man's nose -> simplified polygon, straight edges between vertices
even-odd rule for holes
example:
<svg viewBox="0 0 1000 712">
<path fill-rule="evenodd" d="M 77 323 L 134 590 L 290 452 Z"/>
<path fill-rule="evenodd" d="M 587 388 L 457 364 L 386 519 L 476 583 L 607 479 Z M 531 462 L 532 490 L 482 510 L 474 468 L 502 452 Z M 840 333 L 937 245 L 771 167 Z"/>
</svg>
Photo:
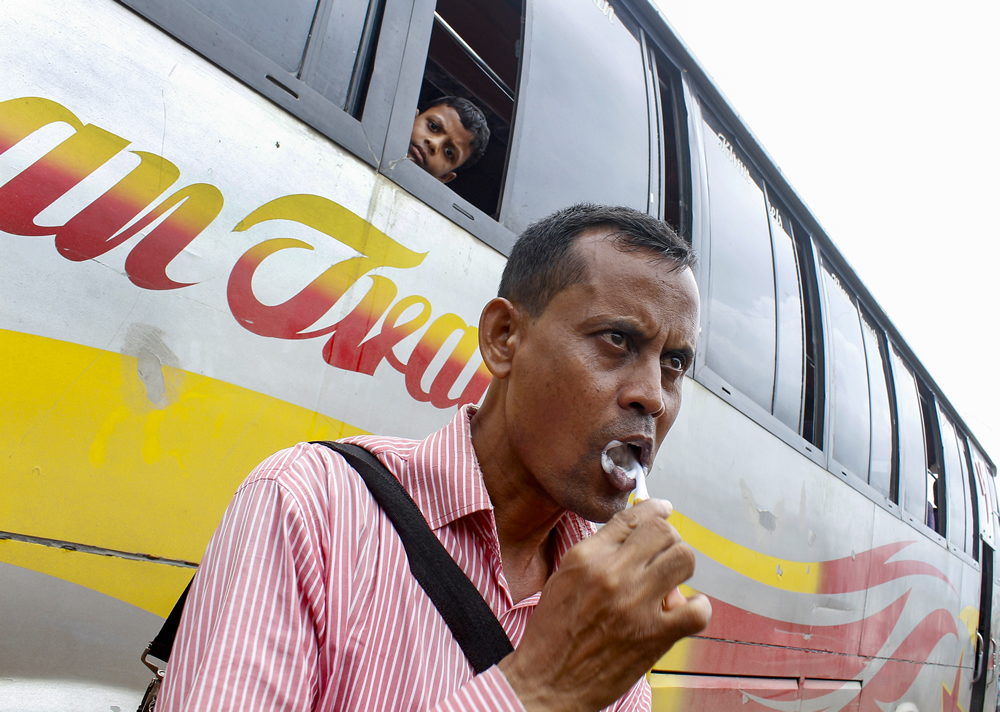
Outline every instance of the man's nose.
<svg viewBox="0 0 1000 712">
<path fill-rule="evenodd" d="M 625 387 L 622 391 L 620 399 L 622 407 L 636 411 L 643 415 L 656 417 L 663 413 L 664 408 L 661 366 L 658 358 L 639 358 L 631 370 L 629 379 Z"/>
<path fill-rule="evenodd" d="M 428 149 L 429 153 L 434 154 L 438 151 L 440 143 L 440 137 L 434 135 L 425 137 L 425 143 Z"/>
</svg>

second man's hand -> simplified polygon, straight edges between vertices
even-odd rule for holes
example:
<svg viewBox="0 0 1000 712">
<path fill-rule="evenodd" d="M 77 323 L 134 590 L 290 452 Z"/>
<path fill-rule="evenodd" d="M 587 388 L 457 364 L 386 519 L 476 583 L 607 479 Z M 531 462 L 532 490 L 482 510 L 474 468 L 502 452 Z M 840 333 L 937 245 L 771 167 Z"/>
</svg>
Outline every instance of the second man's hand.
<svg viewBox="0 0 1000 712">
<path fill-rule="evenodd" d="M 695 555 L 667 520 L 672 511 L 668 502 L 650 499 L 613 517 L 597 534 L 573 547 L 563 558 L 559 568 L 544 585 L 540 599 L 517 650 L 502 661 L 499 666 L 528 712 L 539 710 L 599 710 L 621 697 L 677 640 L 705 629 L 711 617 L 711 605 L 703 595 L 686 600 L 676 587 L 694 573 Z"/>
</svg>

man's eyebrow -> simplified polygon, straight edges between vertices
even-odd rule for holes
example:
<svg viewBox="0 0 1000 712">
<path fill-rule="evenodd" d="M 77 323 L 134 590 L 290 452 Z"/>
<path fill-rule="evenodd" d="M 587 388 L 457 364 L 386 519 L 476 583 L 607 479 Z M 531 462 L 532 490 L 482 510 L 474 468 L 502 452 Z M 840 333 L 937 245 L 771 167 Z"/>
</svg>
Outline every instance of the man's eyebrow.
<svg viewBox="0 0 1000 712">
<path fill-rule="evenodd" d="M 670 354 L 681 355 L 693 361 L 696 351 L 694 348 L 689 346 L 683 346 L 678 348 L 668 349 L 663 353 Z"/>
</svg>

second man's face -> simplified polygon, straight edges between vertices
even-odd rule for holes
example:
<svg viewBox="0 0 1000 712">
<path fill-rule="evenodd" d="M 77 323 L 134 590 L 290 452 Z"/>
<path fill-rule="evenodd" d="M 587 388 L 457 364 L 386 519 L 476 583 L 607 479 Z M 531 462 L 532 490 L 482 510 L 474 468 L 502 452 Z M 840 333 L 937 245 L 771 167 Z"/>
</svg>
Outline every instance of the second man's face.
<svg viewBox="0 0 1000 712">
<path fill-rule="evenodd" d="M 602 468 L 602 452 L 614 441 L 624 442 L 647 469 L 679 410 L 683 376 L 693 360 L 699 330 L 699 297 L 691 270 L 675 270 L 673 264 L 646 251 L 620 251 L 604 230 L 582 235 L 574 247 L 587 264 L 587 277 L 555 295 L 540 315 L 525 329 L 513 360 L 507 396 L 509 411 L 518 414 L 512 425 L 512 442 L 535 485 L 558 505 L 594 521 L 605 521 L 625 506 L 634 482 L 620 471 L 609 473 Z"/>
<path fill-rule="evenodd" d="M 458 111 L 447 105 L 432 106 L 416 116 L 411 134 L 408 157 L 433 176 L 445 184 L 455 177 L 455 171 L 471 156 L 473 135 L 463 126 Z"/>
</svg>

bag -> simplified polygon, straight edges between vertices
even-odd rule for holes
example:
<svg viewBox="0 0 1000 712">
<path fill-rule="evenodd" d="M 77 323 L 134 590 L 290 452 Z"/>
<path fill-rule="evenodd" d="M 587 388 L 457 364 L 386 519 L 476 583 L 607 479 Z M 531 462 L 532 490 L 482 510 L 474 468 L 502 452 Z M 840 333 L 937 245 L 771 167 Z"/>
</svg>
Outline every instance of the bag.
<svg viewBox="0 0 1000 712">
<path fill-rule="evenodd" d="M 440 613 L 477 674 L 484 672 L 514 650 L 499 622 L 479 592 L 430 529 L 418 507 L 396 477 L 370 452 L 359 446 L 318 440 L 312 444 L 323 445 L 340 454 L 360 475 L 383 511 L 387 514 L 403 543 L 411 571 Z M 142 662 L 153 671 L 154 675 L 137 712 L 153 712 L 165 670 L 146 658 L 153 657 L 167 663 L 190 586 L 190 582 L 166 620 L 160 631 L 141 656 Z"/>
</svg>

